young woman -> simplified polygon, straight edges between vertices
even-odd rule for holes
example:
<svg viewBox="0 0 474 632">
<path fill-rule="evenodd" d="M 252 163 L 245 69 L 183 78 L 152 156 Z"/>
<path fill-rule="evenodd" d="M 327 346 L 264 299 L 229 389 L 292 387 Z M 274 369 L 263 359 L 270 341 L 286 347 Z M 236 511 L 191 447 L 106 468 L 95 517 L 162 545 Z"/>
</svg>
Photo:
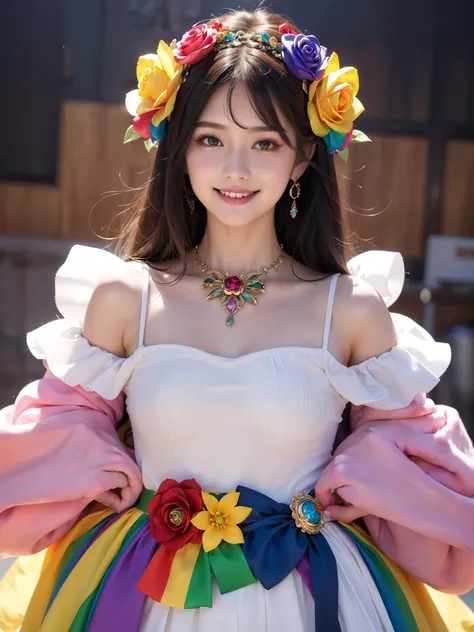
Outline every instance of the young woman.
<svg viewBox="0 0 474 632">
<path fill-rule="evenodd" d="M 160 43 L 157 54 L 141 57 L 138 64 L 139 89 L 127 95 L 127 107 L 134 117 L 125 139 L 142 137 L 158 150 L 147 191 L 131 212 L 118 244 L 122 258 L 76 247 L 58 276 L 57 305 L 64 317 L 29 334 L 29 347 L 65 384 L 112 401 L 124 391 L 144 490 L 133 508 L 117 513 L 108 509 L 88 513 L 48 550 L 45 566 L 22 626 L 22 631 L 98 630 L 191 632 L 207 630 L 365 632 L 448 629 L 419 580 L 446 590 L 474 585 L 471 554 L 392 522 L 367 523 L 368 531 L 383 549 L 388 541 L 392 562 L 379 553 L 364 531 L 327 520 L 312 490 L 330 457 L 337 428 L 347 402 L 385 410 L 403 407 L 435 385 L 445 349 L 432 342 L 415 351 L 398 336 L 383 300 L 370 285 L 348 274 L 333 155 L 358 138 L 353 124 L 361 112 L 356 69 L 343 67 L 313 36 L 304 36 L 276 14 L 261 10 L 231 13 L 193 28 L 176 44 Z M 134 495 L 125 483 L 116 483 L 131 494 L 116 496 L 119 511 Z"/>
</svg>

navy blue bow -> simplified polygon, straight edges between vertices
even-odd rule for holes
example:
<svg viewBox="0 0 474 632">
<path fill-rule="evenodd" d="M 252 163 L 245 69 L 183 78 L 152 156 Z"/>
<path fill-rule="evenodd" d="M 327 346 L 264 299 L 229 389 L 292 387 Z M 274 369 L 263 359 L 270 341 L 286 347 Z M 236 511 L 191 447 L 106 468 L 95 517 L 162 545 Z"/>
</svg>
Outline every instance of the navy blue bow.
<svg viewBox="0 0 474 632">
<path fill-rule="evenodd" d="M 330 547 L 322 533 L 311 535 L 306 534 L 296 526 L 289 506 L 275 501 L 263 494 L 240 485 L 237 489 L 240 494 L 239 505 L 252 507 L 252 514 L 240 525 L 245 537 L 243 548 L 245 557 L 255 576 L 266 589 L 271 589 L 282 581 L 289 573 L 295 569 L 306 553 L 308 553 L 313 587 L 313 596 L 315 604 L 315 620 L 316 630 L 323 630 L 327 632 L 341 632 L 338 617 L 338 581 L 336 560 Z"/>
</svg>

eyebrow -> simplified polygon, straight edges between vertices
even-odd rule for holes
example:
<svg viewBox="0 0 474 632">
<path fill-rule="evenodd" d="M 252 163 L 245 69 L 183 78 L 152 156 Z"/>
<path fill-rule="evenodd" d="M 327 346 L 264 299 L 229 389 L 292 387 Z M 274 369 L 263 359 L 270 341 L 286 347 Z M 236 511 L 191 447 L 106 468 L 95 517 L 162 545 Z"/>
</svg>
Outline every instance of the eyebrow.
<svg viewBox="0 0 474 632">
<path fill-rule="evenodd" d="M 222 124 L 206 121 L 200 121 L 196 124 L 196 128 L 204 127 L 216 129 L 223 130 L 227 129 L 227 126 Z M 254 127 L 246 128 L 248 131 L 255 132 L 274 132 L 278 133 L 278 131 L 274 129 L 270 128 L 266 126 L 258 126 Z"/>
</svg>

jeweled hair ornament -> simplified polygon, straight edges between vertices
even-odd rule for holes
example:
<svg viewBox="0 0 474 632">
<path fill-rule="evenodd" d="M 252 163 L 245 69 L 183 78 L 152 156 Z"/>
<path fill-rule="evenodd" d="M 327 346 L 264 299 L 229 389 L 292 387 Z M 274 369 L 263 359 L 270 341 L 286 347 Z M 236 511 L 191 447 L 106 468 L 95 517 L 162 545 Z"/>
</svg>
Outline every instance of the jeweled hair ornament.
<svg viewBox="0 0 474 632">
<path fill-rule="evenodd" d="M 302 81 L 302 86 L 308 96 L 307 111 L 311 128 L 315 136 L 322 138 L 330 154 L 337 153 L 344 161 L 348 159 L 349 144 L 371 141 L 364 133 L 354 129 L 354 122 L 365 109 L 357 96 L 359 89 L 359 78 L 357 69 L 353 67 L 340 67 L 339 57 L 335 52 L 328 56 L 327 50 L 314 35 L 298 34 L 286 23 L 279 26 L 280 39 L 265 32 L 247 33 L 241 30 L 233 32 L 221 21 L 213 20 L 206 23 L 197 24 L 178 41 L 174 40 L 170 45 L 160 40 L 156 54 L 140 56 L 137 66 L 138 89 L 129 92 L 126 97 L 126 106 L 134 121 L 125 134 L 125 143 L 142 137 L 148 150 L 156 147 L 165 136 L 168 123 L 172 114 L 178 91 L 191 67 L 201 61 L 209 55 L 228 48 L 248 45 L 259 49 L 279 60 L 289 72 Z"/>
</svg>

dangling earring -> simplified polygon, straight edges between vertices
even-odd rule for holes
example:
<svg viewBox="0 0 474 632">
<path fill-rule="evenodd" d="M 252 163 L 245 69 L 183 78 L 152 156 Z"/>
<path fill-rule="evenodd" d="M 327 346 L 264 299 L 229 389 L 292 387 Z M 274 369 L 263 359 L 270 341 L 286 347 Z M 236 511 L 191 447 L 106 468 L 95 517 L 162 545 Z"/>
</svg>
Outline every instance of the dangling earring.
<svg viewBox="0 0 474 632">
<path fill-rule="evenodd" d="M 294 178 L 289 190 L 289 195 L 293 201 L 292 200 L 292 205 L 290 211 L 290 216 L 294 219 L 296 218 L 298 211 L 296 203 L 296 200 L 300 197 L 301 193 L 301 186 L 297 179 L 298 178 Z"/>
<path fill-rule="evenodd" d="M 191 214 L 193 214 L 195 209 L 195 201 L 187 195 L 185 195 L 185 198 L 188 204 L 190 211 Z"/>
</svg>

